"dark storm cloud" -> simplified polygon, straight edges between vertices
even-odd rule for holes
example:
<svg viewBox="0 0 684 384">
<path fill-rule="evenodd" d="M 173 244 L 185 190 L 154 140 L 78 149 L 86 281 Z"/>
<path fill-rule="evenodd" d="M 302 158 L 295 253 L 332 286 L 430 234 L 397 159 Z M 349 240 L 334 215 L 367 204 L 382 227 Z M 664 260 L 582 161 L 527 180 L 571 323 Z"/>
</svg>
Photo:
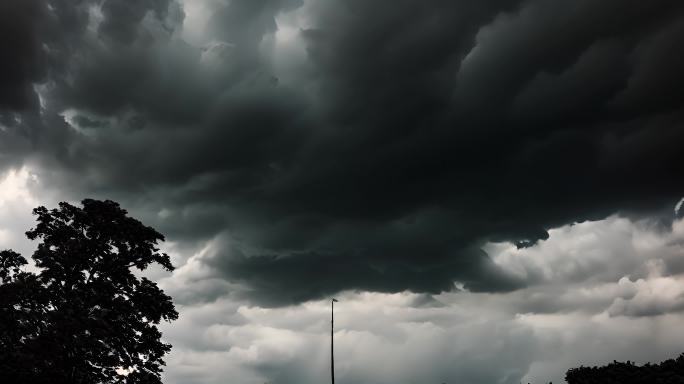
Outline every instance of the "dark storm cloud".
<svg viewBox="0 0 684 384">
<path fill-rule="evenodd" d="M 8 0 L 0 3 L 0 45 L 2 52 L 2 58 L 0 62 L 0 108 L 10 108 L 22 109 L 27 107 L 35 102 L 36 96 L 33 90 L 33 83 L 39 80 L 43 74 L 42 62 L 44 59 L 37 32 L 44 14 L 39 1 Z"/>
<path fill-rule="evenodd" d="M 0 6 L 1 29 L 0 46 L 3 50 L 0 73 L 0 166 L 10 166 L 17 163 L 28 162 L 36 156 L 58 161 L 68 169 L 79 162 L 73 150 L 80 138 L 64 121 L 62 114 L 67 108 L 78 107 L 77 103 L 65 96 L 76 81 L 80 83 L 79 64 L 97 58 L 98 49 L 105 50 L 103 42 L 97 40 L 98 36 L 106 40 L 107 29 L 92 31 L 91 26 L 107 27 L 114 17 L 118 20 L 114 23 L 124 27 L 135 23 L 136 15 L 143 14 L 154 5 L 158 7 L 167 1 L 136 2 L 136 6 L 129 6 L 131 12 L 119 14 L 111 11 L 113 1 L 78 1 L 64 0 L 36 1 L 4 1 Z M 109 93 L 110 89 L 103 87 L 92 91 L 88 98 L 97 100 L 101 95 Z M 107 67 L 103 67 L 102 76 L 108 75 Z M 168 12 L 159 12 L 165 16 Z"/>
<path fill-rule="evenodd" d="M 157 18 L 164 19 L 167 15 L 169 8 L 170 0 L 145 0 L 132 2 L 123 0 L 105 0 L 101 6 L 103 17 L 103 21 L 99 28 L 100 35 L 111 38 L 123 43 L 130 43 L 138 37 L 138 28 L 144 18 L 149 11 L 152 11 Z"/>
<path fill-rule="evenodd" d="M 435 292 L 453 289 L 455 281 L 476 292 L 520 288 L 521 282 L 499 270 L 478 247 L 488 241 L 513 241 L 524 247 L 549 236 L 545 229 L 577 221 L 602 218 L 616 212 L 639 215 L 673 206 L 684 193 L 684 170 L 681 54 L 684 37 L 682 1 L 579 1 L 561 4 L 538 0 L 477 2 L 429 1 L 216 1 L 202 33 L 203 45 L 182 40 L 184 10 L 174 1 L 49 2 L 45 8 L 31 2 L 4 6 L 26 23 L 9 24 L 26 37 L 5 44 L 12 54 L 2 64 L 3 139 L 20 126 L 14 117 L 31 101 L 37 106 L 33 85 L 42 84 L 43 112 L 23 121 L 35 135 L 21 151 L 50 165 L 62 179 L 53 181 L 75 195 L 87 193 L 117 199 L 177 241 L 206 241 L 221 233 L 228 238 L 222 249 L 202 261 L 219 270 L 221 277 L 243 284 L 253 299 L 272 304 L 296 302 L 348 289 Z M 278 19 L 283 12 L 300 12 L 304 21 L 294 38 L 306 55 L 295 72 L 282 74 L 269 47 L 277 43 Z"/>
<path fill-rule="evenodd" d="M 401 245 L 395 243 L 384 246 L 378 245 L 370 249 L 360 249 L 352 253 L 316 252 L 245 256 L 240 250 L 233 249 L 208 261 L 210 265 L 224 271 L 227 279 L 246 284 L 249 288 L 247 295 L 263 304 L 270 305 L 301 302 L 322 297 L 350 288 L 378 292 L 398 292 L 410 287 L 413 291 L 436 293 L 454 290 L 454 280 L 462 281 L 471 291 L 504 291 L 519 287 L 520 282 L 498 271 L 481 252 L 460 250 L 451 255 L 441 253 L 424 244 L 411 244 L 409 249 L 400 249 Z M 418 264 L 414 261 L 417 253 L 445 259 Z M 307 282 L 301 282 L 302 277 L 312 278 Z M 374 241 L 358 242 L 367 246 Z M 352 241 L 346 246 L 353 247 L 357 243 Z M 397 259 L 386 259 L 391 255 Z M 402 240 L 401 244 L 409 241 Z"/>
</svg>

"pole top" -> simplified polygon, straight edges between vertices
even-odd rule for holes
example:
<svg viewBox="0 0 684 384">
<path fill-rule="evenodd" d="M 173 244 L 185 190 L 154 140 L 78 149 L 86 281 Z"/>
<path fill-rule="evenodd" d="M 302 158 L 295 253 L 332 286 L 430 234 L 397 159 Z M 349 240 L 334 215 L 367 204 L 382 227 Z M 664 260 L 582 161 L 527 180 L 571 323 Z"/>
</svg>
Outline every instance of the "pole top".
<svg viewBox="0 0 684 384">
<path fill-rule="evenodd" d="M 339 302 L 337 299 L 333 298 L 330 300 L 333 302 Z"/>
</svg>

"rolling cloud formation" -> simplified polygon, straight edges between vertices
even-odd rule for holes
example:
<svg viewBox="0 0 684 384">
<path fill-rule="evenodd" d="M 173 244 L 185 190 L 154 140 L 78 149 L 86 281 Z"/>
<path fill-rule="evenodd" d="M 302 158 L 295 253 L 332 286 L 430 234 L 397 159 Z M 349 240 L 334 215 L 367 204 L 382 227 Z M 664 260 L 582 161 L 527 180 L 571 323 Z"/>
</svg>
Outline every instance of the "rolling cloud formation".
<svg viewBox="0 0 684 384">
<path fill-rule="evenodd" d="M 505 292 L 529 286 L 530 280 L 503 268 L 481 249 L 486 244 L 510 241 L 523 248 L 549 237 L 548 229 L 620 213 L 626 217 L 663 216 L 665 221 L 684 191 L 684 137 L 682 108 L 684 17 L 682 1 L 493 1 L 235 0 L 231 1 L 11 0 L 0 3 L 0 147 L 0 166 L 7 169 L 28 165 L 41 170 L 43 179 L 69 196 L 102 196 L 118 200 L 173 239 L 190 245 L 211 241 L 215 248 L 198 261 L 220 278 L 240 287 L 243 297 L 269 307 L 297 303 L 345 290 L 430 293 L 450 292 L 457 285 L 474 292 Z"/>
</svg>

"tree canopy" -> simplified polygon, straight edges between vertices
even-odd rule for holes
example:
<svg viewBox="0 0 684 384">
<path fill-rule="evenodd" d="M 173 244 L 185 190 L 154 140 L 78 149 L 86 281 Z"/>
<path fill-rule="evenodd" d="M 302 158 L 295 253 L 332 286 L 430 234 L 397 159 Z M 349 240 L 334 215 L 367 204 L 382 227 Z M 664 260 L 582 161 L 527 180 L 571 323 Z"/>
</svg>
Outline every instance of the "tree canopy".
<svg viewBox="0 0 684 384">
<path fill-rule="evenodd" d="M 581 367 L 568 370 L 565 377 L 568 384 L 673 384 L 684 383 L 684 354 L 681 355 L 675 359 L 669 359 L 657 364 L 647 364 L 639 366 L 630 361 L 624 362 L 613 361 L 612 363 L 599 367 Z"/>
<path fill-rule="evenodd" d="M 163 235 L 128 215 L 116 202 L 85 199 L 81 207 L 62 202 L 57 209 L 36 208 L 32 211 L 37 217 L 37 226 L 25 233 L 29 239 L 40 241 L 32 256 L 36 272 L 26 271 L 27 259 L 12 250 L 0 251 L 0 370 L 3 383 L 160 383 L 164 355 L 171 350 L 171 345 L 163 343 L 157 326 L 162 321 L 174 321 L 178 316 L 171 299 L 153 282 L 134 273 L 134 269 L 142 271 L 155 262 L 168 271 L 174 270 L 169 257 L 156 247 L 164 239 Z"/>
</svg>

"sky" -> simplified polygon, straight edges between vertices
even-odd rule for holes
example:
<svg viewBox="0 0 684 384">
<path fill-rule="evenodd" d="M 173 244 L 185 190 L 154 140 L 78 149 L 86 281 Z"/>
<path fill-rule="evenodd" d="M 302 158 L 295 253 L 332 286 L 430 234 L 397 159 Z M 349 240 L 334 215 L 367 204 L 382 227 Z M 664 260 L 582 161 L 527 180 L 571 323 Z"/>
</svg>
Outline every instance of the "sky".
<svg viewBox="0 0 684 384">
<path fill-rule="evenodd" d="M 34 247 L 22 234 L 33 225 L 32 208 L 88 198 L 111 199 L 167 236 L 164 246 L 177 269 L 172 274 L 154 268 L 146 272 L 174 299 L 181 318 L 163 326 L 164 339 L 174 345 L 163 379 L 169 384 L 310 384 L 329 380 L 329 298 L 335 297 L 336 380 L 340 383 L 417 383 L 504 384 L 561 382 L 567 368 L 623 360 L 656 362 L 684 352 L 684 207 L 684 2 L 627 0 L 490 0 L 2 0 L 0 8 L 0 247 L 30 255 Z"/>
</svg>

